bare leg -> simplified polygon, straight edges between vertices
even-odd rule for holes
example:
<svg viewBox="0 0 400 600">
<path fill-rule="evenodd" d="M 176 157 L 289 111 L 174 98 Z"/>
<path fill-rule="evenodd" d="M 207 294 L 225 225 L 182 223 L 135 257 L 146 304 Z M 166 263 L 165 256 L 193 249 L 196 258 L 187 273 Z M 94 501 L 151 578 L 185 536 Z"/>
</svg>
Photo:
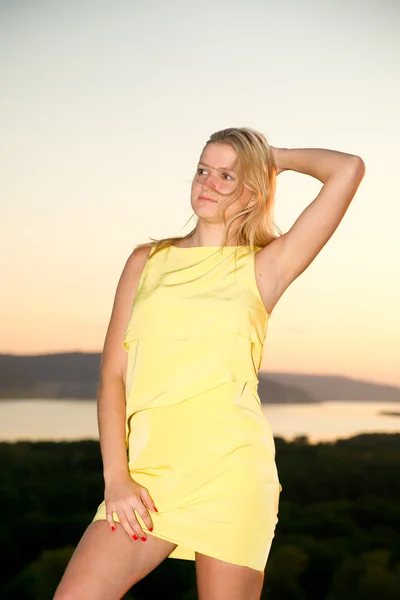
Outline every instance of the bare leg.
<svg viewBox="0 0 400 600">
<path fill-rule="evenodd" d="M 133 541 L 119 523 L 116 523 L 116 532 L 111 532 L 106 520 L 99 520 L 90 524 L 79 543 L 58 586 L 53 600 L 119 600 L 136 583 L 153 570 L 176 548 L 176 544 L 146 533 L 148 539 L 144 542 L 140 539 Z"/>
<path fill-rule="evenodd" d="M 264 572 L 255 570 L 248 567 L 236 565 L 207 556 L 196 552 L 196 573 L 198 593 L 199 600 L 259 600 L 261 595 L 264 578 Z"/>
</svg>

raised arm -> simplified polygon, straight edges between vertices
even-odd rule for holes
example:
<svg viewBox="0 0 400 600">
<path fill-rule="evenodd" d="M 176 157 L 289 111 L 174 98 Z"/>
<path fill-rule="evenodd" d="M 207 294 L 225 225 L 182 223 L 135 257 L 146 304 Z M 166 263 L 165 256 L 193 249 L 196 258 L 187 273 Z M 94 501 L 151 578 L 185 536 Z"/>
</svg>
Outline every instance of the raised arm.
<svg viewBox="0 0 400 600">
<path fill-rule="evenodd" d="M 365 174 L 365 164 L 359 156 L 326 149 L 293 149 L 273 148 L 278 173 L 287 170 L 292 170 L 312 176 L 321 181 L 323 185 L 317 197 L 303 211 L 289 230 L 257 254 L 257 269 L 265 281 L 269 278 L 273 278 L 267 298 L 267 309 L 271 310 L 282 293 L 312 262 L 333 234 L 344 216 Z"/>
</svg>

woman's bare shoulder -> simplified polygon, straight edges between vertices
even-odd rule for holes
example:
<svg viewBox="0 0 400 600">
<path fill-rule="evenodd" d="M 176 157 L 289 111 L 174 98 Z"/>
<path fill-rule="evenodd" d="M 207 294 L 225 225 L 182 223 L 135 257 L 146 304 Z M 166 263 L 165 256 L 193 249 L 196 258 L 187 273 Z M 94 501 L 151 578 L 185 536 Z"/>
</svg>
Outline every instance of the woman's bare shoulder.
<svg viewBox="0 0 400 600">
<path fill-rule="evenodd" d="M 154 245 L 153 243 L 143 244 L 133 249 L 126 262 L 126 266 L 131 270 L 135 271 L 143 269 L 146 262 L 149 257 Z"/>
<path fill-rule="evenodd" d="M 127 364 L 127 354 L 122 344 L 129 322 L 132 308 L 141 275 L 151 250 L 152 244 L 136 247 L 131 253 L 127 259 L 117 285 L 112 311 L 102 354 L 102 373 L 117 373 L 125 380 Z"/>
</svg>

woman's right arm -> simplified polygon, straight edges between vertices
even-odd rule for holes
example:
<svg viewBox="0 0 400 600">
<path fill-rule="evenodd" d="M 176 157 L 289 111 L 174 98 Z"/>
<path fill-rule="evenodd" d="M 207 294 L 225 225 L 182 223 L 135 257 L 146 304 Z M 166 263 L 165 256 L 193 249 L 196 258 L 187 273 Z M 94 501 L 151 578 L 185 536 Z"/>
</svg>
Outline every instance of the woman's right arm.
<svg viewBox="0 0 400 600">
<path fill-rule="evenodd" d="M 117 512 L 120 522 L 130 535 L 132 529 L 143 536 L 143 532 L 134 515 L 133 508 L 138 511 L 148 527 L 152 527 L 151 518 L 139 498 L 133 498 L 141 494 L 149 508 L 155 507 L 146 490 L 134 482 L 129 474 L 126 444 L 126 406 L 125 389 L 128 354 L 122 344 L 130 319 L 132 307 L 141 275 L 149 254 L 150 248 L 139 248 L 134 250 L 127 260 L 119 280 L 102 353 L 100 379 L 97 395 L 97 408 L 100 445 L 103 463 L 103 469 L 107 518 L 111 528 L 113 527 L 112 512 Z"/>
</svg>

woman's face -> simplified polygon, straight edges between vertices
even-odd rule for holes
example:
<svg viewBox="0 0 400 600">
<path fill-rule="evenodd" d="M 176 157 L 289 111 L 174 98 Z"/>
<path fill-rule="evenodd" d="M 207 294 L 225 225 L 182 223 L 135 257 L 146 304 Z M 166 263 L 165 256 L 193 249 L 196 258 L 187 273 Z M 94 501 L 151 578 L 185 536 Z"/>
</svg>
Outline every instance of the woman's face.
<svg viewBox="0 0 400 600">
<path fill-rule="evenodd" d="M 218 194 L 228 194 L 234 192 L 238 183 L 237 173 L 234 169 L 233 164 L 236 158 L 236 152 L 231 146 L 224 144 L 212 143 L 207 145 L 202 152 L 192 184 L 191 193 L 191 206 L 198 217 L 211 222 L 223 222 L 227 219 L 243 210 L 249 202 L 251 194 L 245 186 L 241 195 L 238 199 L 227 198 Z"/>
</svg>

